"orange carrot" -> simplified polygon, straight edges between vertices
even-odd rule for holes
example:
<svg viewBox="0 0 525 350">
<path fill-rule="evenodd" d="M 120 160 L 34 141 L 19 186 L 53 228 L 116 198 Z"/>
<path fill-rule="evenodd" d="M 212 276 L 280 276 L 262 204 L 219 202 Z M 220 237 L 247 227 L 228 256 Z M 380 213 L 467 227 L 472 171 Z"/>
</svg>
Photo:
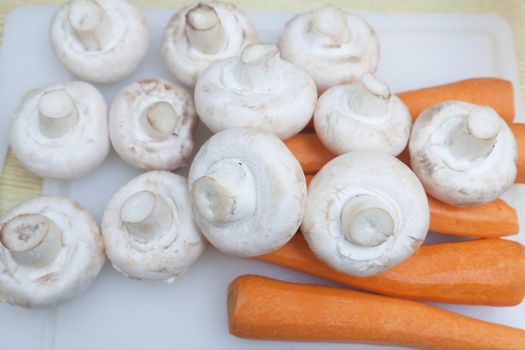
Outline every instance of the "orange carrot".
<svg viewBox="0 0 525 350">
<path fill-rule="evenodd" d="M 423 110 L 435 104 L 448 100 L 460 100 L 476 104 L 488 105 L 495 109 L 501 117 L 509 123 L 511 123 L 515 117 L 513 91 L 512 83 L 506 80 L 497 78 L 474 78 L 451 83 L 401 92 L 397 94 L 406 105 L 410 112 L 414 120 L 418 117 Z M 305 129 L 310 130 L 314 127 L 311 121 Z"/>
<path fill-rule="evenodd" d="M 278 340 L 341 341 L 367 342 L 411 346 L 421 348 L 443 349 L 482 350 L 486 349 L 497 350 L 525 349 L 525 331 L 514 328 L 478 320 L 457 314 L 432 306 L 412 301 L 368 294 L 360 292 L 312 285 L 287 283 L 259 276 L 245 275 L 237 278 L 230 284 L 228 292 L 229 329 L 231 334 L 239 337 Z"/>
<path fill-rule="evenodd" d="M 506 80 L 495 78 L 473 78 L 452 83 L 436 86 L 408 91 L 397 94 L 407 106 L 415 120 L 423 110 L 435 104 L 448 100 L 459 100 L 476 104 L 487 105 L 495 109 L 501 117 L 511 124 L 515 116 L 514 107 L 514 100 L 512 83 Z"/>
<path fill-rule="evenodd" d="M 468 208 L 462 207 L 456 207 L 442 202 L 427 194 L 429 203 L 430 213 L 430 223 L 429 230 L 435 232 L 453 235 L 472 237 L 493 238 L 517 234 L 519 231 L 519 224 L 516 210 L 500 199 L 495 200 L 482 206 Z M 306 175 L 307 184 L 311 181 L 313 175 Z"/>
<path fill-rule="evenodd" d="M 516 139 L 518 148 L 517 176 L 515 182 L 518 183 L 525 183 L 525 124 L 520 124 L 516 123 L 510 125 Z"/>
<path fill-rule="evenodd" d="M 525 252 L 522 245 L 516 242 L 502 239 L 487 239 L 448 243 L 423 245 L 408 259 L 389 270 L 378 275 L 369 277 L 354 277 L 334 270 L 318 260 L 308 246 L 302 235 L 298 233 L 286 245 L 271 253 L 257 257 L 255 259 L 304 272 L 342 284 L 381 294 L 409 299 L 461 304 L 508 306 L 519 304 L 525 296 Z"/>
</svg>

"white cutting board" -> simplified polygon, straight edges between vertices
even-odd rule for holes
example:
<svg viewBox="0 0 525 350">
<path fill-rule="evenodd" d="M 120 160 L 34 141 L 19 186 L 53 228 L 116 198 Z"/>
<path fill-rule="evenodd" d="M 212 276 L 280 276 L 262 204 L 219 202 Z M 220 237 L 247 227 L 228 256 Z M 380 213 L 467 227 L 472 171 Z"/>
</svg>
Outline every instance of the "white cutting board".
<svg viewBox="0 0 525 350">
<path fill-rule="evenodd" d="M 81 297 L 54 310 L 36 311 L 0 304 L 0 329 L 1 349 L 212 349 L 383 349 L 383 346 L 253 341 L 236 338 L 228 334 L 226 308 L 226 287 L 239 274 L 254 273 L 291 281 L 324 283 L 317 279 L 285 269 L 253 261 L 226 257 L 209 246 L 201 259 L 181 278 L 170 285 L 128 280 L 106 265 L 92 287 Z M 519 92 L 514 49 L 510 29 L 501 18 L 489 15 L 363 13 L 363 17 L 373 25 L 379 36 L 381 47 L 381 61 L 378 76 L 389 84 L 394 92 L 478 76 L 495 76 L 511 80 Z M 4 160 L 8 120 L 23 94 L 32 88 L 73 78 L 62 67 L 51 51 L 48 43 L 47 28 L 55 7 L 30 6 L 16 9 L 7 19 L 0 64 L 0 166 Z M 79 201 L 98 219 L 104 205 L 114 191 L 140 172 L 126 165 L 114 153 L 100 168 L 83 178 L 70 183 L 44 182 L 44 193 L 69 196 Z M 160 43 L 163 27 L 175 10 L 146 10 L 146 16 L 152 32 L 152 45 L 148 57 L 133 76 L 119 83 L 100 87 L 109 103 L 119 89 L 137 79 L 156 76 L 171 78 L 160 58 Z M 509 308 L 458 306 L 443 306 L 449 309 L 479 318 L 525 329 L 525 304 Z M 251 16 L 256 25 L 261 40 L 275 42 L 290 13 L 266 12 L 251 12 Z M 518 208 L 525 228 L 525 194 L 523 187 L 515 186 L 505 197 Z M 209 133 L 201 127 L 198 134 L 202 142 Z M 521 102 L 516 98 L 516 115 L 521 116 Z M 522 232 L 516 239 L 525 242 Z M 433 240 L 444 240 L 434 235 Z"/>
</svg>

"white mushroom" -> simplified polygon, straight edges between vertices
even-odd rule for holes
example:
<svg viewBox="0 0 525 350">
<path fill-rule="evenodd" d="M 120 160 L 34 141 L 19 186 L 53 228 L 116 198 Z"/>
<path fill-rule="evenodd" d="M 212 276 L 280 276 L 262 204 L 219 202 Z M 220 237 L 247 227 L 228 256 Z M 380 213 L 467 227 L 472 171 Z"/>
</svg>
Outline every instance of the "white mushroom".
<svg viewBox="0 0 525 350">
<path fill-rule="evenodd" d="M 200 3 L 187 6 L 181 9 L 172 17 L 165 30 L 162 46 L 162 54 L 166 65 L 177 80 L 188 86 L 194 86 L 199 75 L 212 63 L 233 56 L 238 56 L 242 48 L 248 44 L 257 42 L 255 28 L 246 14 L 233 5 L 219 2 L 198 2 Z"/>
<path fill-rule="evenodd" d="M 96 88 L 89 84 L 81 82 L 67 82 L 59 84 L 52 85 L 26 95 L 14 115 L 9 132 L 9 144 L 15 155 L 22 165 L 32 172 L 40 176 L 66 180 L 79 177 L 99 166 L 104 160 L 109 152 L 110 146 L 107 124 L 107 108 L 104 98 Z"/>
<path fill-rule="evenodd" d="M 191 96 L 183 89 L 167 81 L 160 79 L 145 79 L 133 83 L 122 90 L 114 100 L 109 113 L 109 128 L 111 143 L 120 157 L 133 166 L 149 170 L 173 170 L 187 165 L 194 150 L 193 133 L 198 123 L 198 119 Z"/>
<path fill-rule="evenodd" d="M 234 57 L 212 64 L 199 78 L 195 88 L 195 100 L 197 112 L 204 124 L 211 130 L 215 132 L 234 127 L 254 127 L 269 131 L 275 134 L 283 140 L 290 138 L 304 128 L 312 116 L 317 97 L 316 89 L 312 78 L 303 70 L 281 59 L 277 48 L 270 44 L 252 44 L 243 49 L 240 57 Z"/>
<path fill-rule="evenodd" d="M 327 163 L 314 177 L 309 185 L 307 202 L 301 230 L 310 247 L 317 257 L 338 271 L 357 276 L 371 276 L 386 270 L 406 259 L 422 244 L 428 231 L 430 215 L 428 201 L 423 187 L 413 172 L 403 163 L 389 154 L 373 151 L 354 151 L 339 156 Z"/>
<path fill-rule="evenodd" d="M 517 145 L 511 130 L 502 118 L 491 107 L 472 104 L 460 101 L 448 101 L 433 106 L 423 111 L 414 124 L 409 145 L 412 168 L 420 179 L 428 193 L 442 201 L 455 206 L 474 206 L 483 204 L 496 199 L 513 184 L 516 176 Z"/>
<path fill-rule="evenodd" d="M 132 4 L 127 0 L 71 0 L 59 8 L 52 21 L 50 29 L 50 39 L 52 47 L 58 58 L 67 69 L 75 75 L 85 80 L 98 83 L 108 83 L 120 80 L 131 74 L 138 66 L 146 55 L 149 45 L 149 32 L 140 9 Z"/>
<path fill-rule="evenodd" d="M 412 119 L 409 111 L 402 101 L 396 96 L 391 94 L 387 85 L 377 79 L 367 72 L 358 83 L 335 86 L 325 91 L 318 101 L 314 115 L 314 121 L 315 131 L 324 145 L 333 153 L 337 155 L 356 150 L 373 150 L 385 152 L 396 156 L 402 152 L 406 146 L 409 138 Z"/>
<path fill-rule="evenodd" d="M 190 168 L 188 181 L 192 197 L 193 210 L 199 227 L 208 240 L 220 251 L 232 255 L 246 257 L 264 254 L 279 248 L 291 239 L 299 227 L 303 214 L 306 197 L 306 183 L 304 174 L 298 162 L 284 144 L 276 137 L 268 132 L 251 128 L 236 128 L 223 131 L 212 136 L 202 147 L 197 154 Z"/>
<path fill-rule="evenodd" d="M 4 214 L 0 219 L 0 295 L 6 302 L 30 308 L 41 308 L 52 307 L 69 300 L 83 293 L 97 276 L 104 263 L 105 256 L 102 239 L 94 219 L 79 204 L 66 198 L 54 197 L 38 197 L 22 203 Z"/>
<path fill-rule="evenodd" d="M 375 72 L 379 59 L 379 44 L 375 33 L 370 25 L 360 17 L 332 6 L 324 6 L 305 13 L 298 14 L 287 23 L 280 38 L 279 47 L 283 58 L 307 70 L 313 77 L 320 93 L 333 85 L 356 82 L 365 72 Z"/>
<path fill-rule="evenodd" d="M 114 194 L 106 206 L 103 213 L 101 228 L 107 255 L 115 268 L 124 275 L 136 279 L 151 280 L 169 283 L 173 282 L 176 277 L 182 274 L 198 259 L 205 247 L 205 242 L 194 222 L 186 178 L 169 172 L 161 171 L 152 171 L 143 174 L 132 180 L 121 188 Z"/>
</svg>

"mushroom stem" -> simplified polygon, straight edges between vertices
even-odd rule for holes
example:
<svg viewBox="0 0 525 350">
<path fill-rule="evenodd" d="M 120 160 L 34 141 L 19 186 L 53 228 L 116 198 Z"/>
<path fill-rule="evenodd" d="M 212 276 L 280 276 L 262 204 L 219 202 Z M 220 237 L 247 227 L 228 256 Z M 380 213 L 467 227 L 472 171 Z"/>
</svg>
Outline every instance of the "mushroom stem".
<svg viewBox="0 0 525 350">
<path fill-rule="evenodd" d="M 338 8 L 331 6 L 326 6 L 317 9 L 313 12 L 308 31 L 312 34 L 318 37 L 324 41 L 326 46 L 331 47 L 338 47 L 351 41 L 353 38 L 348 26 L 346 17 L 343 11 Z"/>
<path fill-rule="evenodd" d="M 247 46 L 241 51 L 240 62 L 239 78 L 243 87 L 251 91 L 260 91 L 264 92 L 273 89 L 278 82 L 280 77 L 280 64 L 279 66 L 280 56 L 277 47 L 271 44 L 252 44 Z"/>
<path fill-rule="evenodd" d="M 186 17 L 186 35 L 191 46 L 206 54 L 214 54 L 224 47 L 226 40 L 222 25 L 215 9 L 207 4 L 200 3 L 187 12 Z"/>
<path fill-rule="evenodd" d="M 102 50 L 108 43 L 111 39 L 113 29 L 112 26 L 111 20 L 104 8 L 99 4 L 97 0 L 72 0 L 69 7 L 68 19 L 77 37 L 85 49 L 89 51 L 95 51 Z"/>
<path fill-rule="evenodd" d="M 169 102 L 159 101 L 148 106 L 143 112 L 140 119 L 140 123 L 145 132 L 152 138 L 158 141 L 162 141 L 169 137 L 174 131 L 177 125 L 179 119 L 173 107 Z"/>
<path fill-rule="evenodd" d="M 466 118 L 451 131 L 449 138 L 449 148 L 451 153 L 458 158 L 473 160 L 479 157 L 485 157 L 491 152 L 497 140 L 497 137 L 501 128 L 501 119 L 497 113 L 492 108 L 485 106 L 476 106 L 470 110 Z"/>
<path fill-rule="evenodd" d="M 59 253 L 62 246 L 62 238 L 61 231 L 54 221 L 42 215 L 36 214 L 23 214 L 10 219 L 0 230 L 0 241 L 7 249 L 15 261 L 21 265 L 35 267 L 44 267 L 53 261 Z"/>
<path fill-rule="evenodd" d="M 255 183 L 251 171 L 243 162 L 232 159 L 226 159 L 216 163 L 211 167 L 206 175 L 201 177 L 194 182 L 191 190 L 194 206 L 197 212 L 207 220 L 216 223 L 225 223 L 239 221 L 251 217 L 255 211 L 256 207 L 256 192 Z"/>
<path fill-rule="evenodd" d="M 46 91 L 40 98 L 38 103 L 39 117 L 39 128 L 42 134 L 50 138 L 57 138 L 63 136 L 77 124 L 78 120 L 78 113 L 75 103 L 65 90 Z"/>
<path fill-rule="evenodd" d="M 375 117 L 382 116 L 388 113 L 390 97 L 391 97 L 390 91 L 387 85 L 378 79 L 373 75 L 369 73 L 365 73 L 361 79 L 359 92 L 352 98 L 348 101 L 352 109 L 359 115 L 370 117 Z"/>
<path fill-rule="evenodd" d="M 120 213 L 120 218 L 129 233 L 139 242 L 146 243 L 164 234 L 170 227 L 177 218 L 173 214 L 177 214 L 171 210 L 170 207 L 163 198 L 147 190 L 132 194 L 122 205 Z"/>
<path fill-rule="evenodd" d="M 341 227 L 346 239 L 355 244 L 367 247 L 372 247 L 377 246 L 385 242 L 394 232 L 395 227 L 393 218 L 388 211 L 380 206 L 376 198 L 371 195 L 356 195 L 348 200 L 341 213 Z"/>
</svg>

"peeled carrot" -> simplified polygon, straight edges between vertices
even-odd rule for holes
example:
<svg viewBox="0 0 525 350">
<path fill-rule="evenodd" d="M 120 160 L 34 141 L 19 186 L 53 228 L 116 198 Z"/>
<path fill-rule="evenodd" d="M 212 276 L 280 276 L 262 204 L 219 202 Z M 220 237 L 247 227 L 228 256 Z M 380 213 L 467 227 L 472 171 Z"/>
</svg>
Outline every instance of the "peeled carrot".
<svg viewBox="0 0 525 350">
<path fill-rule="evenodd" d="M 519 304 L 525 296 L 525 252 L 523 246 L 517 242 L 500 239 L 488 239 L 449 243 L 423 245 L 410 258 L 387 271 L 372 277 L 354 277 L 334 270 L 318 260 L 308 246 L 302 235 L 298 233 L 286 245 L 271 253 L 257 257 L 255 259 L 304 272 L 342 284 L 381 294 L 409 299 L 461 304 L 508 306 Z"/>
<path fill-rule="evenodd" d="M 429 203 L 430 213 L 430 223 L 429 230 L 435 232 L 453 235 L 472 237 L 493 238 L 517 234 L 519 231 L 519 224 L 516 210 L 500 199 L 495 200 L 482 206 L 468 208 L 462 207 L 456 207 L 442 202 L 427 194 Z M 313 175 L 306 175 L 307 184 L 311 181 Z"/>
<path fill-rule="evenodd" d="M 515 123 L 510 125 L 511 128 L 515 136 L 517 142 L 518 150 L 518 156 L 517 167 L 518 171 L 515 183 L 525 183 L 525 124 L 519 124 Z"/>
<path fill-rule="evenodd" d="M 514 107 L 514 100 L 512 83 L 506 80 L 497 78 L 473 78 L 452 83 L 402 92 L 397 95 L 408 107 L 413 118 L 416 119 L 423 110 L 435 104 L 448 100 L 459 100 L 476 104 L 488 105 L 495 109 L 501 117 L 511 124 L 515 116 Z"/>
<path fill-rule="evenodd" d="M 515 116 L 513 90 L 512 83 L 506 80 L 498 78 L 473 78 L 446 84 L 423 88 L 397 93 L 397 96 L 405 103 L 411 114 L 414 120 L 418 117 L 423 110 L 437 103 L 449 100 L 460 100 L 476 104 L 488 105 L 495 109 L 501 117 L 511 124 Z M 310 129 L 314 127 L 312 122 L 305 128 Z"/>
<path fill-rule="evenodd" d="M 253 275 L 245 275 L 236 278 L 228 288 L 229 333 L 239 337 L 277 340 L 346 341 L 402 345 L 428 349 L 457 350 L 500 350 L 525 350 L 525 331 L 519 329 L 474 319 L 417 302 L 322 286 L 288 283 Z"/>
</svg>

